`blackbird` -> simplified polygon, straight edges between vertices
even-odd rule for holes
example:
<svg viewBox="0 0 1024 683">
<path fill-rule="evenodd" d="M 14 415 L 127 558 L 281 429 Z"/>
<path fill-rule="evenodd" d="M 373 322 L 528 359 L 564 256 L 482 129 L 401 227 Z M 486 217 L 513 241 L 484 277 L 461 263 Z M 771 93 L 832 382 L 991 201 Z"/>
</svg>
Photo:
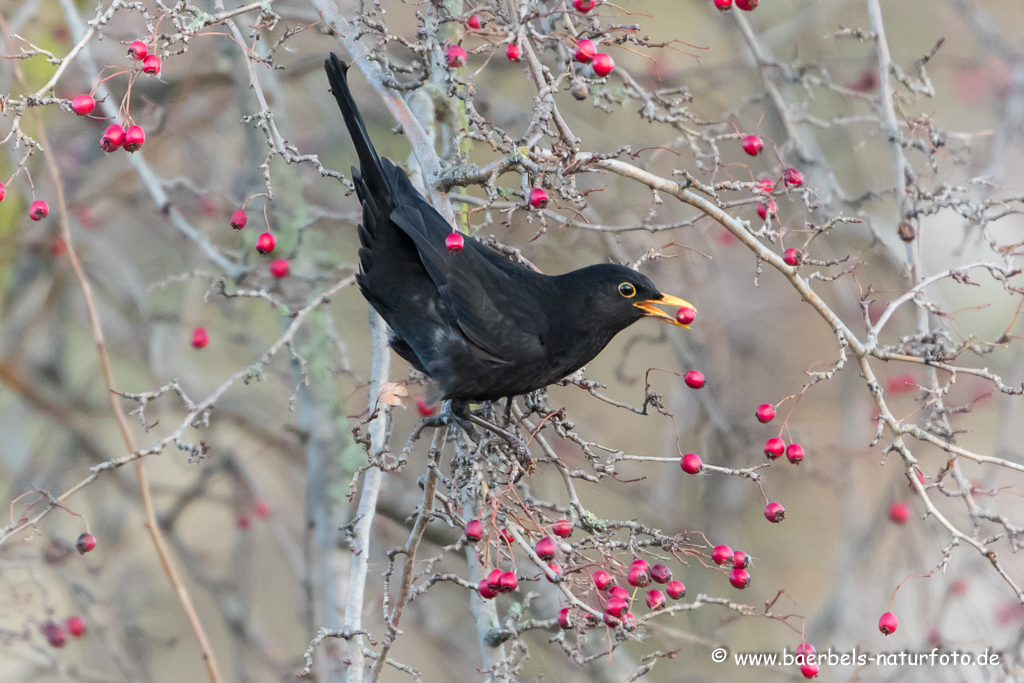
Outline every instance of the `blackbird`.
<svg viewBox="0 0 1024 683">
<path fill-rule="evenodd" d="M 352 169 L 353 182 L 362 207 L 362 224 L 357 228 L 360 242 L 357 282 L 365 298 L 391 327 L 390 347 L 434 382 L 430 399 L 450 399 L 462 405 L 526 394 L 563 379 L 594 358 L 616 334 L 646 315 L 688 327 L 655 305 L 694 308 L 685 300 L 660 293 L 649 278 L 627 267 L 610 264 L 593 265 L 556 276 L 544 275 L 517 263 L 466 235 L 461 249 L 447 250 L 446 241 L 454 229 L 413 186 L 404 171 L 376 152 L 346 81 L 348 66 L 332 53 L 324 63 L 328 79 L 358 154 L 360 169 Z"/>
</svg>

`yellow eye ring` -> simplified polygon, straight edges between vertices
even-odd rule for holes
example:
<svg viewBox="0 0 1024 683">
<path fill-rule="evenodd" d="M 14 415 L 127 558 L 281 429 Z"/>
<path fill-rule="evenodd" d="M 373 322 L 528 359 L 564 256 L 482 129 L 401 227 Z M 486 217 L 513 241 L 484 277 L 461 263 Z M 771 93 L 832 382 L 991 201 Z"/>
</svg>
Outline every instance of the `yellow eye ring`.
<svg viewBox="0 0 1024 683">
<path fill-rule="evenodd" d="M 636 293 L 636 289 L 632 284 L 628 282 L 624 282 L 618 286 L 618 290 L 621 295 L 626 298 L 630 298 L 634 297 Z"/>
</svg>

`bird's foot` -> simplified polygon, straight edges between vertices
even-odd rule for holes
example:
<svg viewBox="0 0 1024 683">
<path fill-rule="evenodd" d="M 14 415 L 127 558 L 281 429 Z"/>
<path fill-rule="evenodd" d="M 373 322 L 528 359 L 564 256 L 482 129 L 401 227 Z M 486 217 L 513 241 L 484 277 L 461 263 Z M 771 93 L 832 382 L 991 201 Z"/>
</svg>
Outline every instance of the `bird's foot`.
<svg viewBox="0 0 1024 683">
<path fill-rule="evenodd" d="M 460 401 L 447 400 L 443 402 L 439 415 L 440 421 L 447 426 L 456 426 L 460 428 L 474 441 L 478 441 L 477 431 L 473 426 L 471 413 L 469 413 L 467 404 Z"/>
</svg>

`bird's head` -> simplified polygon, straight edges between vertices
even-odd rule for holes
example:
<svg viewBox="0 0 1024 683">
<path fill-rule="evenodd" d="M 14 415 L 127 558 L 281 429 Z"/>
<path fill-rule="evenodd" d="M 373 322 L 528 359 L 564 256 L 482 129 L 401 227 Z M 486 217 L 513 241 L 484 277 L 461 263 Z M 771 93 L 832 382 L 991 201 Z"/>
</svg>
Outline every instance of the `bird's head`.
<svg viewBox="0 0 1024 683">
<path fill-rule="evenodd" d="M 580 280 L 575 286 L 585 292 L 590 316 L 601 319 L 611 326 L 623 329 L 643 317 L 652 317 L 683 327 L 689 327 L 676 312 L 680 309 L 695 310 L 692 304 L 680 298 L 660 292 L 648 277 L 627 267 L 613 264 L 599 264 L 570 273 Z"/>
</svg>

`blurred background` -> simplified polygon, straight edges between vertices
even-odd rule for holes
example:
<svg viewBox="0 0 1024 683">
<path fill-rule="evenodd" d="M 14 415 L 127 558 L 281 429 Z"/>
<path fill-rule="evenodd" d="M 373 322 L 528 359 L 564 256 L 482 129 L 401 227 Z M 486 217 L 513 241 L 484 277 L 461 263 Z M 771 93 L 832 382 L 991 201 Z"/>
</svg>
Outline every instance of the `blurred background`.
<svg viewBox="0 0 1024 683">
<path fill-rule="evenodd" d="M 585 371 L 607 397 L 636 406 L 644 402 L 645 371 L 669 414 L 640 416 L 600 401 L 576 386 L 552 387 L 548 405 L 565 410 L 583 439 L 634 455 L 677 459 L 681 449 L 722 467 L 747 468 L 764 462 L 763 441 L 779 434 L 804 446 L 807 458 L 797 467 L 781 459 L 762 470 L 766 495 L 787 508 L 781 525 L 764 521 L 764 496 L 750 480 L 719 474 L 686 476 L 675 461 L 619 463 L 618 478 L 576 483 L 583 506 L 601 518 L 635 520 L 670 535 L 691 531 L 750 554 L 753 583 L 742 593 L 700 559 L 671 564 L 692 597 L 703 593 L 797 617 L 783 623 L 710 605 L 644 623 L 642 637 L 582 666 L 549 641 L 557 629 L 529 631 L 521 679 L 621 681 L 653 650 L 679 653 L 658 663 L 644 680 L 785 680 L 800 676 L 795 666 L 744 668 L 710 661 L 713 646 L 736 652 L 793 650 L 804 634 L 820 650 L 1000 650 L 1004 665 L 984 668 L 823 668 L 821 680 L 1005 680 L 1019 677 L 1024 611 L 1013 591 L 978 552 L 962 543 L 945 556 L 951 537 L 924 509 L 886 435 L 875 444 L 877 408 L 855 364 L 780 406 L 774 423 L 761 425 L 754 408 L 800 393 L 810 370 L 825 370 L 838 360 L 836 336 L 787 281 L 710 218 L 665 231 L 613 229 L 687 221 L 696 211 L 619 176 L 590 173 L 577 177 L 585 207 L 553 195 L 551 210 L 571 225 L 548 218 L 544 232 L 529 211 L 470 213 L 471 229 L 512 246 L 548 274 L 606 261 L 633 262 L 654 247 L 666 257 L 641 266 L 662 290 L 694 302 L 699 316 L 689 331 L 645 320 L 620 335 Z M 135 80 L 127 102 L 147 141 L 136 157 L 101 152 L 98 141 L 110 120 L 79 117 L 54 105 L 33 107 L 21 125 L 36 140 L 42 125 L 62 176 L 72 236 L 97 303 L 118 392 L 150 392 L 176 379 L 194 403 L 252 364 L 287 330 L 292 313 L 354 270 L 359 206 L 345 185 L 304 163 L 269 162 L 275 197 L 250 199 L 246 229 L 231 230 L 231 213 L 265 187 L 266 136 L 244 117 L 259 112 L 244 54 L 224 26 L 212 26 L 189 41 L 187 53 L 165 55 L 160 77 Z M 864 293 L 873 317 L 907 289 L 906 250 L 897 236 L 891 153 L 874 104 L 879 88 L 874 42 L 828 35 L 870 26 L 865 2 L 767 0 L 752 13 L 718 12 L 710 0 L 601 5 L 599 25 L 636 25 L 655 47 L 609 46 L 619 69 L 580 102 L 563 89 L 555 101 L 585 151 L 644 150 L 628 161 L 666 178 L 683 168 L 705 183 L 780 178 L 783 167 L 800 166 L 813 193 L 779 195 L 776 250 L 805 243 L 809 226 L 840 214 L 864 221 L 837 225 L 807 250 L 816 260 L 851 259 L 821 272 L 856 271 L 812 286 L 858 336 L 865 337 Z M 207 428 L 185 428 L 183 439 L 209 447 L 199 460 L 171 446 L 145 459 L 158 517 L 227 681 L 294 680 L 311 637 L 343 608 L 350 554 L 334 529 L 353 520 L 365 454 L 350 431 L 366 415 L 371 358 L 366 302 L 349 286 L 306 318 L 293 343 L 310 383 L 287 350 L 218 399 Z M 98 477 L 37 524 L 0 544 L 0 681 L 199 681 L 206 676 L 192 632 L 145 531 L 138 483 L 128 467 Z M 33 189 L 24 170 L 7 187 L 0 211 L 0 491 L 12 526 L 88 476 L 90 467 L 126 454 L 110 405 L 82 295 L 62 240 L 53 182 L 38 151 L 25 166 L 51 214 L 39 223 L 27 219 Z M 906 152 L 922 189 L 960 188 L 965 199 L 1021 197 L 1024 94 L 1024 4 L 1011 0 L 881 1 L 892 59 L 912 79 L 917 61 L 946 39 L 927 66 L 935 96 L 913 94 L 893 79 L 902 131 L 923 144 Z M 323 29 L 313 5 L 286 0 L 272 4 L 282 21 L 263 30 L 257 49 L 264 55 L 289 28 L 306 27 L 274 54 L 278 71 L 255 65 L 278 131 L 296 149 L 347 175 L 355 156 L 327 87 L 321 61 L 340 44 Z M 483 680 L 468 590 L 442 582 L 407 606 L 392 656 L 430 680 Z M 1013 387 L 1024 381 L 1017 297 L 980 271 L 973 287 L 943 279 L 928 292 L 944 315 L 931 318 L 956 341 L 997 342 L 962 355 L 957 364 L 987 368 Z M 1022 463 L 1022 398 L 1002 395 L 984 378 L 961 375 L 944 397 L 960 447 Z M 1019 200 L 997 222 L 971 222 L 951 208 L 922 216 L 916 227 L 924 275 L 1000 257 L 996 247 L 1024 241 Z M 384 475 L 369 564 L 364 627 L 380 638 L 385 552 L 405 543 L 420 498 L 426 443 L 419 443 L 405 468 Z M 503 45 L 491 56 L 472 53 L 458 77 L 472 83 L 477 111 L 515 138 L 529 125 L 537 90 L 522 64 L 507 61 Z M 120 9 L 58 80 L 55 96 L 69 99 L 94 87 L 98 65 L 117 102 L 127 94 L 125 42 L 150 35 L 139 13 Z M 92 3 L 21 0 L 2 5 L 4 55 L 39 47 L 64 57 L 75 45 L 74 18 L 94 16 Z M 744 155 L 737 138 L 715 138 L 719 159 L 677 127 L 644 121 L 620 73 L 652 91 L 681 89 L 694 137 L 757 133 L 766 141 L 761 157 Z M 980 506 L 1018 526 L 1024 518 L 1018 472 L 960 460 Z M 929 413 L 921 365 L 871 362 L 895 416 L 911 425 Z M 362 75 L 353 72 L 352 85 L 380 153 L 404 163 L 410 147 Z M 130 418 L 138 448 L 149 448 L 179 427 L 186 414 L 178 397 L 167 393 Z M 527 616 L 550 620 L 561 606 L 555 588 L 542 581 L 498 599 L 499 615 L 534 590 Z M 391 427 L 391 451 L 398 452 L 419 418 L 414 401 L 427 391 L 415 377 Z M 558 470 L 544 464 L 520 486 L 536 499 L 568 504 Z M 42 622 L 81 615 L 87 632 L 55 650 L 39 632 Z M 254 241 L 268 227 L 292 269 L 288 278 L 272 279 Z M 418 6 L 387 1 L 388 32 L 416 41 Z M 974 533 L 963 499 L 930 488 L 931 500 L 959 529 Z M 439 521 L 429 527 L 418 557 L 436 557 L 463 532 Z M 907 440 L 930 483 L 948 462 L 942 449 Z M 56 67 L 40 54 L 19 61 L 32 93 L 49 80 Z M 915 312 L 907 304 L 888 323 L 880 341 L 891 344 L 915 331 Z M 548 434 L 557 454 L 570 468 L 591 468 L 577 443 Z M 730 213 L 759 227 L 751 192 L 725 193 Z M 226 275 L 179 226 L 189 225 L 243 274 Z M 1024 568 L 1005 537 L 992 545 L 1009 576 L 1024 582 Z M 0 93 L 23 97 L 12 59 L 0 61 Z M 464 553 L 447 551 L 433 570 L 470 577 Z M 7 139 L 0 180 L 13 175 L 25 152 Z M 885 639 L 876 624 L 904 580 L 891 607 L 901 627 Z M 454 21 L 444 29 L 470 49 L 486 44 Z M 589 654 L 611 642 L 605 630 L 591 630 L 579 647 Z M 86 527 L 98 539 L 96 550 L 80 556 L 72 545 Z M 673 373 L 703 371 L 708 385 L 695 392 Z M 266 290 L 275 301 L 224 296 L 240 289 Z M 394 356 L 391 380 L 408 381 L 409 366 Z M 496 155 L 478 143 L 469 158 L 483 165 Z M 890 521 L 892 504 L 908 506 L 906 523 Z M 246 36 L 256 17 L 251 12 L 233 19 Z M 205 349 L 190 344 L 197 326 L 210 334 Z M 521 179 L 510 172 L 497 183 L 518 192 Z M 541 62 L 557 70 L 555 52 L 537 48 Z M 318 540 L 306 531 L 314 522 L 332 531 Z M 984 521 L 979 539 L 1007 530 Z M 164 191 L 177 219 L 153 199 Z M 388 669 L 382 680 L 408 680 L 408 674 Z M 7 110 L 0 135 L 10 132 L 13 113 Z M 773 64 L 755 64 L 753 45 Z"/>
</svg>

